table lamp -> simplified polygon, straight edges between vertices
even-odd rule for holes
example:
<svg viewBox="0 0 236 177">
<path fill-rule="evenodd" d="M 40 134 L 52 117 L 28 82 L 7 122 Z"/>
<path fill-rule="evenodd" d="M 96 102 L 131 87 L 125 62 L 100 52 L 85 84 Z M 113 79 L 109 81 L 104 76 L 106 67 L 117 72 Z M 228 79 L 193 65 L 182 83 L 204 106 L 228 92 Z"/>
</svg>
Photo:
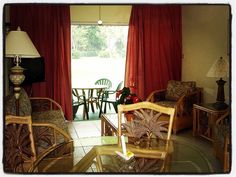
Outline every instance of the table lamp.
<svg viewBox="0 0 236 177">
<path fill-rule="evenodd" d="M 218 84 L 217 98 L 216 101 L 213 105 L 215 109 L 220 110 L 226 109 L 229 106 L 223 101 L 225 101 L 224 90 L 224 84 L 227 82 L 223 80 L 222 77 L 228 77 L 229 73 L 229 64 L 227 60 L 223 59 L 223 57 L 218 58 L 215 62 L 211 67 L 207 74 L 207 77 L 216 77 L 221 78 L 215 82 Z"/>
<path fill-rule="evenodd" d="M 34 58 L 41 57 L 31 40 L 27 33 L 25 31 L 21 31 L 20 27 L 18 27 L 16 31 L 11 31 L 7 34 L 6 39 L 5 57 L 14 58 L 14 60 L 15 66 L 10 69 L 11 70 L 10 77 L 11 82 L 14 84 L 14 93 L 16 100 L 16 113 L 18 116 L 19 112 L 19 106 L 20 86 L 23 81 L 24 81 L 25 77 L 23 73 L 24 69 L 20 66 L 19 66 L 21 62 L 21 58 Z"/>
</svg>

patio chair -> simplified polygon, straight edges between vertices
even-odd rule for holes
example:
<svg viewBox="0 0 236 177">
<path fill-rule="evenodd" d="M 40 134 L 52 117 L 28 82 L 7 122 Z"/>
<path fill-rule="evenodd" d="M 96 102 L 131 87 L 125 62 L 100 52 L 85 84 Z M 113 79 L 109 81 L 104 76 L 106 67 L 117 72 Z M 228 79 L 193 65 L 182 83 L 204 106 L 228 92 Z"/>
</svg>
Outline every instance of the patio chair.
<svg viewBox="0 0 236 177">
<path fill-rule="evenodd" d="M 99 107 L 101 111 L 102 108 L 100 103 L 99 103 L 103 98 L 107 98 L 108 96 L 108 92 L 111 87 L 112 87 L 112 83 L 109 79 L 105 78 L 104 78 L 97 80 L 95 83 L 95 85 L 107 85 L 107 88 L 104 90 L 100 90 L 100 91 L 96 93 L 96 97 L 93 98 L 93 102 L 95 102 L 97 107 L 98 109 Z"/>
<path fill-rule="evenodd" d="M 83 119 L 85 119 L 85 113 L 87 117 L 88 115 L 87 116 L 88 112 L 86 110 L 86 104 L 85 106 L 86 102 L 84 96 L 81 94 L 78 93 L 80 92 L 76 89 L 72 88 L 72 98 L 73 114 L 73 119 L 74 119 L 76 115 L 76 111 L 77 112 L 79 107 L 82 105 L 84 105 L 83 110 Z"/>
<path fill-rule="evenodd" d="M 117 106 L 116 101 L 117 103 L 116 96 L 117 91 L 121 90 L 123 83 L 123 81 L 122 81 L 116 86 L 118 87 L 114 90 L 108 90 L 106 94 L 108 95 L 103 95 L 102 99 L 101 100 L 101 107 L 99 115 L 100 117 L 101 113 L 106 113 L 107 104 L 109 105 L 109 109 L 111 109 L 111 106 L 110 105 L 112 104 L 115 111 L 116 113 L 117 111 Z M 104 106 L 104 110 L 102 111 L 103 104 L 105 104 Z"/>
</svg>

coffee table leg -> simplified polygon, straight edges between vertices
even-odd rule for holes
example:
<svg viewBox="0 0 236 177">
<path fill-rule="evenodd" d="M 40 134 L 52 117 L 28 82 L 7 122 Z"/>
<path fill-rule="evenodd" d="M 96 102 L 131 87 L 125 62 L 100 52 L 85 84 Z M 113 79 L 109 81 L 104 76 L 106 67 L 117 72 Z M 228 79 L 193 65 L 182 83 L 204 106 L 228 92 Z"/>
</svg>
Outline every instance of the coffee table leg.
<svg viewBox="0 0 236 177">
<path fill-rule="evenodd" d="M 196 131 L 197 117 L 197 112 L 195 108 L 193 108 L 193 136 L 196 136 Z"/>
<path fill-rule="evenodd" d="M 87 119 L 88 121 L 89 119 L 88 110 L 87 105 L 85 92 L 82 88 L 84 102 L 84 106 L 85 112 Z"/>
<path fill-rule="evenodd" d="M 104 136 L 105 135 L 104 128 L 105 128 L 105 124 L 103 116 L 101 116 L 101 136 Z"/>
</svg>

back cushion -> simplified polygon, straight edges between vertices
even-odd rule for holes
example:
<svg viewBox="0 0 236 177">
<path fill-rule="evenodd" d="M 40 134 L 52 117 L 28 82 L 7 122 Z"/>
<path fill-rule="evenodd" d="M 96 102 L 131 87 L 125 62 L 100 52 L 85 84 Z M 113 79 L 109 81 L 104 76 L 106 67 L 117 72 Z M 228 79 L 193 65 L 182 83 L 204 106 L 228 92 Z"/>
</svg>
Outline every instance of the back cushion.
<svg viewBox="0 0 236 177">
<path fill-rule="evenodd" d="M 23 88 L 21 88 L 19 100 L 19 116 L 27 116 L 31 115 L 32 111 L 31 104 L 27 94 Z M 16 100 L 14 94 L 15 93 L 12 93 L 6 97 L 5 100 L 5 114 L 8 115 L 16 115 Z"/>
<path fill-rule="evenodd" d="M 187 94 L 193 92 L 196 88 L 196 82 L 192 81 L 182 82 L 184 81 L 177 81 L 171 80 L 169 81 L 168 81 L 166 97 L 166 100 L 175 101 L 177 101 L 183 94 Z"/>
<path fill-rule="evenodd" d="M 67 132 L 68 132 L 68 127 L 66 123 L 63 115 L 61 111 L 59 110 L 49 110 L 51 111 L 47 111 L 33 112 L 32 115 L 32 121 L 35 122 L 47 123 L 51 123 L 62 129 Z"/>
</svg>

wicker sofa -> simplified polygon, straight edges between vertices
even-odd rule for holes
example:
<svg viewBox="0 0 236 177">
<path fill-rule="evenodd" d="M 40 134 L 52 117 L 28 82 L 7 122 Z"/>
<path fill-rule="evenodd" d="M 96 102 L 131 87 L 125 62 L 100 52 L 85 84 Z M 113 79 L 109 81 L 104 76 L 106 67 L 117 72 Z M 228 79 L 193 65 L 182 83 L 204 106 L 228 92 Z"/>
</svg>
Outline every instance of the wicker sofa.
<svg viewBox="0 0 236 177">
<path fill-rule="evenodd" d="M 196 87 L 196 82 L 192 81 L 187 81 L 185 82 L 181 81 L 170 80 L 167 85 L 167 89 L 160 90 L 156 90 L 154 91 L 148 96 L 147 101 L 153 102 L 159 105 L 168 107 L 172 107 L 176 109 L 173 125 L 172 129 L 175 134 L 179 131 L 183 129 L 192 127 L 192 112 L 193 104 L 199 103 L 201 102 L 202 88 L 200 88 Z"/>
<path fill-rule="evenodd" d="M 57 144 L 72 140 L 72 139 L 69 133 L 67 122 L 65 121 L 63 112 L 61 107 L 58 103 L 53 100 L 49 98 L 42 98 L 38 97 L 33 98 L 29 98 L 27 94 L 23 88 L 21 90 L 19 101 L 19 114 L 18 119 L 28 116 L 32 118 L 32 129 L 33 139 L 37 156 L 44 152 L 49 148 Z M 15 97 L 12 93 L 5 98 L 5 116 L 12 115 L 16 115 Z M 65 152 L 70 156 L 74 146 L 70 146 Z M 6 167 L 10 172 L 16 170 L 16 166 L 15 169 L 9 169 L 9 167 Z M 6 143 L 12 140 L 9 138 L 5 140 L 5 144 Z M 56 155 L 48 158 L 57 158 L 57 153 Z M 6 126 L 4 131 L 8 132 L 11 130 L 6 130 L 7 126 Z M 70 162 L 73 163 L 73 160 Z M 15 152 L 10 152 L 13 153 Z M 4 154 L 7 155 L 9 154 Z"/>
</svg>

